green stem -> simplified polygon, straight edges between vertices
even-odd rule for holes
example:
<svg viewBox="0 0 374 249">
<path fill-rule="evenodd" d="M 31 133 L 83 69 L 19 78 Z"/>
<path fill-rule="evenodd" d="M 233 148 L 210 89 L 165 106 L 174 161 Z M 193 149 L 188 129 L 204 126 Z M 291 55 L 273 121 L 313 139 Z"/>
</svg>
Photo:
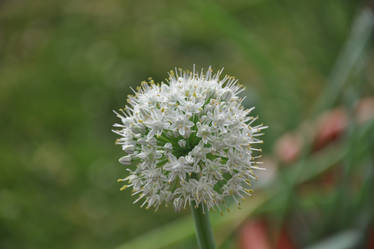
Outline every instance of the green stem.
<svg viewBox="0 0 374 249">
<path fill-rule="evenodd" d="M 196 236 L 198 243 L 199 249 L 214 249 L 216 248 L 210 223 L 208 211 L 206 207 L 203 207 L 203 203 L 197 207 L 196 206 L 194 202 L 193 202 L 191 206 L 192 213 L 194 218 L 196 234 Z"/>
</svg>

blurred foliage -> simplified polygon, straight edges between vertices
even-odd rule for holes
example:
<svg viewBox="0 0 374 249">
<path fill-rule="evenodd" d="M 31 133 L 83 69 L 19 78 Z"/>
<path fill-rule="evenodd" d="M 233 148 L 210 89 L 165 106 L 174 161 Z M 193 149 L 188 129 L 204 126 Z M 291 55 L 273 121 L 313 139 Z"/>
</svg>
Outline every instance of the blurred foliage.
<svg viewBox="0 0 374 249">
<path fill-rule="evenodd" d="M 255 105 L 264 123 L 270 125 L 265 138 L 264 151 L 271 154 L 274 141 L 284 132 L 300 126 L 301 122 L 308 119 L 331 78 L 331 73 L 350 35 L 354 19 L 365 5 L 365 1 L 330 0 L 299 1 L 295 0 L 175 1 L 78 0 L 70 1 L 20 1 L 2 0 L 0 7 L 0 248 L 8 249 L 19 248 L 113 248 L 183 215 L 165 207 L 156 213 L 141 209 L 131 203 L 130 192 L 120 192 L 115 180 L 126 172 L 117 162 L 121 154 L 120 148 L 114 146 L 115 135 L 110 132 L 115 119 L 112 110 L 123 106 L 130 87 L 151 76 L 158 82 L 167 77 L 166 72 L 176 66 L 189 68 L 193 65 L 218 68 L 225 67 L 225 72 L 237 76 L 246 87 L 247 105 Z M 372 48 L 370 42 L 365 53 L 353 67 L 354 75 L 347 79 L 351 84 L 330 88 L 330 92 L 338 94 L 332 105 L 349 103 L 363 96 L 373 94 L 374 78 Z M 333 216 L 333 209 L 343 204 L 348 195 L 334 194 L 328 204 L 308 199 L 304 202 L 329 207 L 320 211 L 310 210 L 315 216 L 330 212 L 331 222 L 342 216 Z M 316 238 L 303 238 L 311 243 L 347 224 L 343 222 L 335 227 L 314 224 Z M 356 158 L 363 158 L 370 164 L 370 149 L 351 153 L 344 166 L 349 174 Z M 369 177 L 356 206 L 357 210 L 366 205 L 371 186 Z M 286 198 L 285 202 L 277 202 L 281 207 L 264 205 L 264 210 L 280 210 L 295 202 Z M 193 239 L 187 239 L 177 248 L 193 248 Z M 228 235 L 227 248 L 231 248 L 233 237 Z M 295 192 L 292 187 L 286 187 L 288 195 Z M 362 149 L 360 142 L 368 138 L 364 136 L 355 146 Z M 299 168 L 312 167 L 307 163 L 301 163 Z M 188 226 L 185 236 L 192 232 Z M 349 177 L 342 177 L 343 185 Z M 277 188 L 282 188 L 282 183 L 276 183 Z M 233 218 L 234 225 L 241 223 Z M 347 147 L 352 140 L 346 139 Z"/>
</svg>

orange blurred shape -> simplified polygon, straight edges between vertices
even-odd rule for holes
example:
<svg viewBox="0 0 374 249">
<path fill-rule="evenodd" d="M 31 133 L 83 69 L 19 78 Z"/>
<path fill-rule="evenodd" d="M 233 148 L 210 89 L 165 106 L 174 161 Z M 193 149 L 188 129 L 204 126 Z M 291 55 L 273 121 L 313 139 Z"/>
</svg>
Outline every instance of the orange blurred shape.
<svg viewBox="0 0 374 249">
<path fill-rule="evenodd" d="M 327 186 L 334 187 L 338 180 L 340 176 L 340 172 L 341 173 L 339 168 L 333 168 L 322 174 L 319 178 L 321 180 L 321 184 L 323 184 L 326 188 Z"/>
<path fill-rule="evenodd" d="M 269 238 L 267 232 L 267 227 L 265 222 L 261 220 L 253 220 L 244 224 L 241 228 L 239 234 L 239 248 L 242 249 L 271 249 Z"/>
<path fill-rule="evenodd" d="M 358 123 L 360 123 L 361 124 L 374 118 L 374 97 L 368 97 L 359 101 L 359 102 L 356 109 L 356 116 Z"/>
<path fill-rule="evenodd" d="M 293 133 L 286 133 L 286 134 L 280 137 L 277 141 L 275 145 L 275 152 L 280 161 L 287 164 L 290 163 L 294 162 L 298 157 L 299 156 L 302 145 L 301 138 L 297 135 Z"/>
<path fill-rule="evenodd" d="M 269 227 L 265 221 L 257 219 L 258 220 L 252 220 L 247 222 L 241 227 L 239 235 L 239 249 L 271 249 L 273 248 L 278 249 L 297 249 L 291 239 L 284 225 L 281 230 L 274 236 L 270 236 Z"/>
<path fill-rule="evenodd" d="M 370 232 L 368 240 L 369 240 L 368 243 L 368 247 L 366 248 L 370 249 L 374 249 L 374 228 L 372 228 L 371 232 Z"/>
<path fill-rule="evenodd" d="M 276 241 L 276 248 L 281 249 L 296 249 L 296 248 L 289 235 L 284 226 L 280 232 L 278 239 Z"/>
<path fill-rule="evenodd" d="M 321 149 L 331 142 L 335 141 L 341 136 L 348 124 L 348 120 L 346 111 L 342 108 L 337 108 L 323 114 L 318 121 L 316 133 L 315 138 L 313 145 L 313 150 L 315 151 Z"/>
</svg>

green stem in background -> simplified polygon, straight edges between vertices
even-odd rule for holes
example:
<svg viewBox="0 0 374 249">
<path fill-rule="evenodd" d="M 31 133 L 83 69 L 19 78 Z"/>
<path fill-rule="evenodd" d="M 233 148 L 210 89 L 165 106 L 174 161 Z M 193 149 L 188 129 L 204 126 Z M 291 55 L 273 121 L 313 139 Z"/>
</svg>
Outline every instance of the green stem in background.
<svg viewBox="0 0 374 249">
<path fill-rule="evenodd" d="M 197 207 L 196 206 L 194 202 L 192 202 L 191 207 L 192 212 L 195 224 L 196 236 L 198 243 L 199 249 L 214 249 L 216 248 L 212 231 L 209 219 L 209 214 L 207 208 L 204 208 L 202 204 Z"/>
</svg>

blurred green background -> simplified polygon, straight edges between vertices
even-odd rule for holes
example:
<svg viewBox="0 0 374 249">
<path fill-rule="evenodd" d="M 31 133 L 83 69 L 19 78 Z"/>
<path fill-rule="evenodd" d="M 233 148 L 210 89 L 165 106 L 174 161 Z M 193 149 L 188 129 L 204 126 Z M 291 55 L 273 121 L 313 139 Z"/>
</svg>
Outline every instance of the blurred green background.
<svg viewBox="0 0 374 249">
<path fill-rule="evenodd" d="M 283 133 L 307 125 L 323 111 L 337 105 L 353 106 L 358 100 L 374 93 L 374 61 L 371 36 L 372 24 L 369 1 L 317 0 L 309 1 L 287 0 L 184 1 L 106 0 L 43 1 L 2 0 L 0 6 L 0 249 L 32 248 L 114 248 L 154 229 L 185 216 L 189 212 L 176 213 L 171 209 L 163 208 L 157 212 L 147 211 L 132 204 L 130 192 L 120 192 L 116 179 L 126 173 L 116 160 L 124 153 L 113 143 L 116 137 L 110 130 L 116 119 L 111 110 L 124 106 L 130 86 L 134 87 L 151 75 L 156 82 L 165 79 L 169 70 L 175 67 L 192 68 L 192 64 L 206 68 L 211 64 L 216 70 L 225 66 L 225 72 L 236 76 L 246 86 L 247 106 L 254 105 L 263 122 L 270 126 L 266 133 L 263 149 L 268 156 L 273 153 L 274 144 Z M 300 241 L 300 246 L 305 246 L 341 229 L 349 228 L 350 221 L 325 230 L 318 228 L 321 233 L 312 238 Z M 268 208 L 272 220 L 276 220 L 293 208 L 295 200 Z M 350 157 L 351 163 L 356 157 L 367 158 L 362 171 L 372 167 L 373 149 L 369 149 Z M 189 237 L 179 241 L 175 248 L 195 248 L 194 239 Z M 234 231 L 222 246 L 236 248 Z M 371 142 L 368 131 L 356 145 L 360 148 L 362 141 Z M 352 139 L 348 134 L 343 142 L 349 150 Z M 364 198 L 368 193 L 359 191 L 358 195 Z M 354 217 L 358 217 L 362 209 L 356 209 Z M 310 160 L 307 152 L 301 161 Z M 285 191 L 292 194 L 294 190 L 289 186 Z M 317 220 L 324 221 L 326 216 L 317 216 Z M 324 215 L 329 215 L 328 211 L 319 211 Z M 282 184 L 274 183 L 278 190 Z M 354 127 L 349 134 L 356 134 Z"/>
</svg>

